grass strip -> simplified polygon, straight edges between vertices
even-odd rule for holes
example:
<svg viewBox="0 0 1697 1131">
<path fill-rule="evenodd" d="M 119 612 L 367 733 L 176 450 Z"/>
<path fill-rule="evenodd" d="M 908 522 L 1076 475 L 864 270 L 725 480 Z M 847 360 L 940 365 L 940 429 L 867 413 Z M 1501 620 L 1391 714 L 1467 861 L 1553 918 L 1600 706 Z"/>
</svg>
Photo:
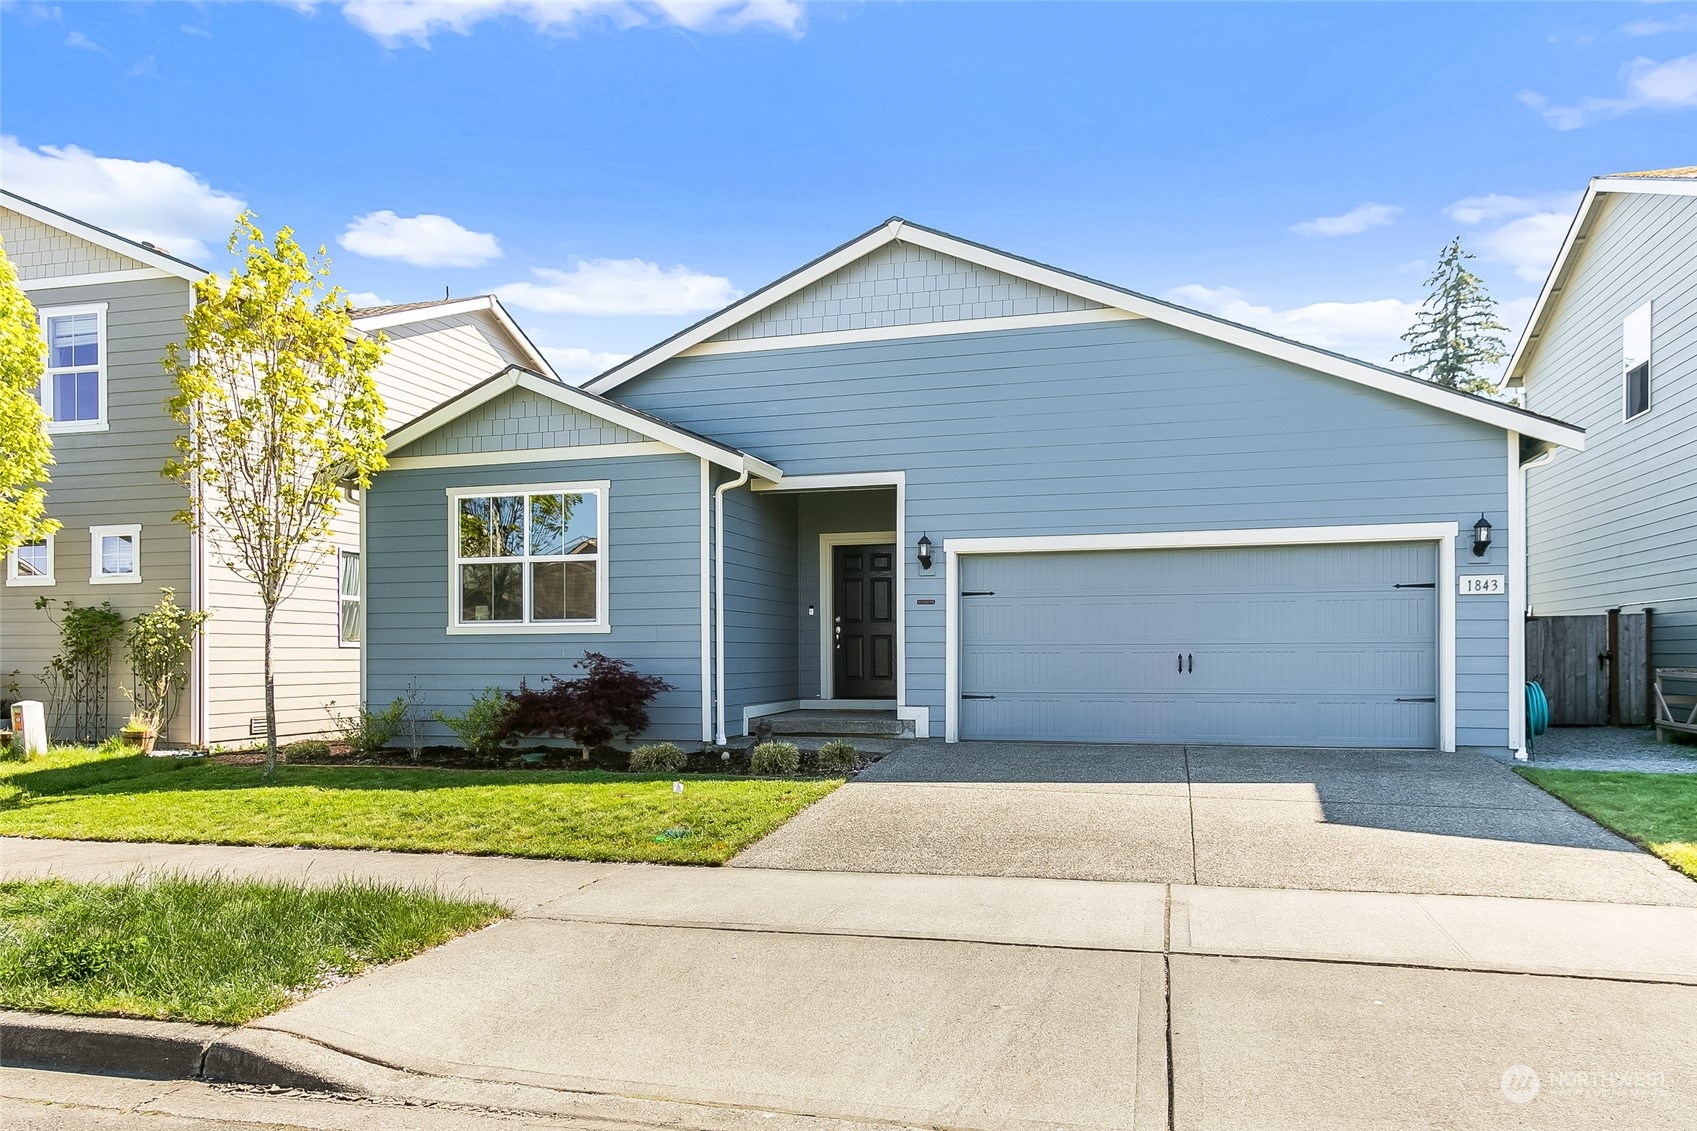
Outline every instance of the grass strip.
<svg viewBox="0 0 1697 1131">
<path fill-rule="evenodd" d="M 1621 771 L 1597 771 L 1516 767 L 1517 773 L 1580 812 L 1653 853 L 1688 876 L 1697 879 L 1697 774 L 1658 774 Z"/>
</svg>

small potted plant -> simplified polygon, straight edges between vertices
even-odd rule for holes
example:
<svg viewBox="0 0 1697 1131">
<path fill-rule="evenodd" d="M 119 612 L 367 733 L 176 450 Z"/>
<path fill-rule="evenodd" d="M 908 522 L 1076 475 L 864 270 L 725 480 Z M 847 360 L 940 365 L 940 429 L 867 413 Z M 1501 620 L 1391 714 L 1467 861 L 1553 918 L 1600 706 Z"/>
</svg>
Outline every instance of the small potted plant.
<svg viewBox="0 0 1697 1131">
<path fill-rule="evenodd" d="M 157 712 L 138 710 L 129 716 L 125 726 L 120 731 L 120 739 L 126 747 L 139 748 L 144 755 L 152 754 L 157 738 L 158 726 Z"/>
</svg>

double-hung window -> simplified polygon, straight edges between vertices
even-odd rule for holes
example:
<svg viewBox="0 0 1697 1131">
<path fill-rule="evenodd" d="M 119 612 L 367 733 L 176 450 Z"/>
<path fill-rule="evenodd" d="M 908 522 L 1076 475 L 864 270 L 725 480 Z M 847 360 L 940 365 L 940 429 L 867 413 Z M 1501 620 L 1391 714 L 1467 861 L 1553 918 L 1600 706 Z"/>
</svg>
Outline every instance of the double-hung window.
<svg viewBox="0 0 1697 1131">
<path fill-rule="evenodd" d="M 36 395 L 49 421 L 48 431 L 59 432 L 104 430 L 107 426 L 106 331 L 106 304 L 84 306 L 45 308 L 40 313 L 41 325 L 48 347 L 45 370 Z"/>
<path fill-rule="evenodd" d="M 1623 419 L 1630 419 L 1648 411 L 1651 406 L 1651 303 L 1645 303 L 1623 319 Z"/>
<path fill-rule="evenodd" d="M 608 630 L 606 482 L 458 489 L 450 491 L 452 569 L 450 630 L 479 632 L 572 632 Z"/>
<path fill-rule="evenodd" d="M 339 597 L 339 644 L 346 646 L 356 646 L 362 641 L 363 632 L 362 581 L 360 567 L 361 555 L 357 551 L 338 550 Z"/>
<path fill-rule="evenodd" d="M 95 584 L 139 583 L 141 579 L 141 526 L 132 524 L 119 526 L 98 526 L 90 528 L 91 570 L 90 583 Z"/>
<path fill-rule="evenodd" d="M 23 543 L 7 556 L 7 584 L 12 585 L 54 585 L 54 539 L 51 534 L 40 539 Z"/>
</svg>

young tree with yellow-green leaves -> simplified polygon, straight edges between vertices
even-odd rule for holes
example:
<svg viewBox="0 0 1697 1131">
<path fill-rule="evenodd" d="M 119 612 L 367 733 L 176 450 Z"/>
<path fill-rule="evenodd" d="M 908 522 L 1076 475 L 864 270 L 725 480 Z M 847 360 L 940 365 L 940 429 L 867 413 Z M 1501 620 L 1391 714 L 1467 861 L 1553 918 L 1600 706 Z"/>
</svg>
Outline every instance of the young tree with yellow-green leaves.
<svg viewBox="0 0 1697 1131">
<path fill-rule="evenodd" d="M 60 524 L 45 517 L 47 469 L 53 461 L 43 413 L 35 393 L 44 372 L 46 345 L 33 307 L 19 284 L 14 268 L 0 242 L 0 556 L 56 531 Z"/>
<path fill-rule="evenodd" d="M 355 331 L 344 291 L 328 284 L 329 266 L 323 247 L 310 259 L 284 227 L 269 241 L 249 212 L 239 218 L 228 249 L 245 257 L 241 268 L 197 282 L 184 342 L 170 346 L 164 363 L 178 387 L 167 408 L 185 430 L 164 473 L 190 488 L 192 504 L 178 519 L 208 533 L 208 542 L 225 566 L 255 587 L 262 606 L 267 777 L 274 771 L 277 756 L 273 624 L 278 607 L 330 552 L 331 527 L 346 484 L 369 487 L 371 474 L 384 468 L 383 405 L 372 374 L 386 350 L 385 342 Z"/>
</svg>

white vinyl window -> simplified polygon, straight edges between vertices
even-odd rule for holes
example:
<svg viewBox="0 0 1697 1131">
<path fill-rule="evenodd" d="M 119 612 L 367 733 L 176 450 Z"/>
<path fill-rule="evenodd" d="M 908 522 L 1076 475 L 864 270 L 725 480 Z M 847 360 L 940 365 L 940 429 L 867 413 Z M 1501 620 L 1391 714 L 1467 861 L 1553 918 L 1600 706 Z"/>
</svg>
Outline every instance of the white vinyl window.
<svg viewBox="0 0 1697 1131">
<path fill-rule="evenodd" d="M 49 421 L 49 432 L 95 431 L 107 428 L 106 304 L 91 305 L 47 308 L 40 311 L 40 323 L 48 348 L 45 371 L 36 394 Z"/>
<path fill-rule="evenodd" d="M 1651 406 L 1651 304 L 1647 302 L 1626 316 L 1623 322 L 1623 419 L 1631 419 L 1648 411 Z"/>
<path fill-rule="evenodd" d="M 451 556 L 450 632 L 579 632 L 608 630 L 607 605 L 606 482 L 456 489 L 449 492 Z"/>
<path fill-rule="evenodd" d="M 7 584 L 12 585 L 54 585 L 54 540 L 52 534 L 41 539 L 24 543 L 7 556 Z"/>
<path fill-rule="evenodd" d="M 136 583 L 141 582 L 141 525 L 103 526 L 90 528 L 91 570 L 90 583 L 97 584 Z"/>
<path fill-rule="evenodd" d="M 358 552 L 341 549 L 338 553 L 339 592 L 338 602 L 339 620 L 339 643 L 344 646 L 357 646 L 363 638 L 363 616 L 361 556 Z"/>
</svg>

